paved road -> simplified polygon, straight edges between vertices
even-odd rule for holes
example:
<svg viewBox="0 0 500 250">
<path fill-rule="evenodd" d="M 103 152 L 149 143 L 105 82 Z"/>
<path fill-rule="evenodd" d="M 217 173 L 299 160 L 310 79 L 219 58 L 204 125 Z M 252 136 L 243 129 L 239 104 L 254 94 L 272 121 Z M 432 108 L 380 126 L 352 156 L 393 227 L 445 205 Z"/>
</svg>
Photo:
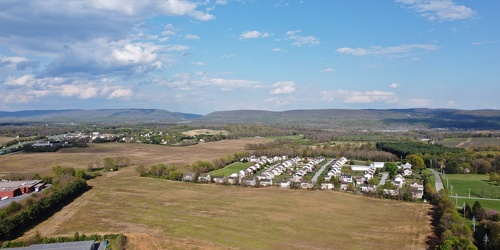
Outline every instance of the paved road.
<svg viewBox="0 0 500 250">
<path fill-rule="evenodd" d="M 387 178 L 389 174 L 390 173 L 384 172 L 386 173 L 382 173 L 383 175 L 380 181 L 378 186 L 382 186 L 384 185 Z"/>
<path fill-rule="evenodd" d="M 31 194 L 25 194 L 15 197 L 0 201 L 0 208 L 2 208 L 8 205 L 13 201 L 19 202 L 31 196 Z"/>
<path fill-rule="evenodd" d="M 470 199 L 483 200 L 496 201 L 500 201 L 500 199 L 491 198 L 487 198 L 471 197 L 470 198 L 467 196 L 449 196 L 452 198 L 457 198 Z"/>
<path fill-rule="evenodd" d="M 333 159 L 329 161 L 322 166 L 319 171 L 318 170 L 312 179 L 312 184 L 315 185 L 317 181 L 318 177 L 319 177 L 326 167 L 333 163 L 334 159 Z"/>
<path fill-rule="evenodd" d="M 435 184 L 436 191 L 438 192 L 443 189 L 444 189 L 444 187 L 442 181 L 440 177 L 439 172 L 435 171 L 437 170 L 431 169 L 430 170 L 434 173 L 436 181 Z"/>
</svg>

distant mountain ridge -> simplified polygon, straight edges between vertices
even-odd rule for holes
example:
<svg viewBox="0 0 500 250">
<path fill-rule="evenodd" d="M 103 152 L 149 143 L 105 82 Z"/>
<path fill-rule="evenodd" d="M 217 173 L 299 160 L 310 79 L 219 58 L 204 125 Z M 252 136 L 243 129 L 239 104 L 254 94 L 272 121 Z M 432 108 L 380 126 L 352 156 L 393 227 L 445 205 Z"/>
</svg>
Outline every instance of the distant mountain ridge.
<svg viewBox="0 0 500 250">
<path fill-rule="evenodd" d="M 97 121 L 104 122 L 176 122 L 199 118 L 203 116 L 201 115 L 172 112 L 159 109 L 97 109 L 93 110 L 71 109 L 66 110 L 27 110 L 10 112 L 4 111 L 0 111 L 0 121 L 7 122 L 93 122 Z"/>
<path fill-rule="evenodd" d="M 85 110 L 79 109 L 57 110 L 27 110 L 10 112 L 0 111 L 0 122 L 68 122 L 135 123 L 160 123 L 164 122 L 171 123 L 188 122 L 195 125 L 246 124 L 258 124 L 288 126 L 305 126 L 319 128 L 329 128 L 383 130 L 437 129 L 482 130 L 500 130 L 500 110 L 489 109 L 478 110 L 436 109 L 416 108 L 414 109 L 328 109 L 294 110 L 282 111 L 248 110 L 216 111 L 204 116 L 196 114 L 175 112 L 159 109 L 105 109 Z"/>
<path fill-rule="evenodd" d="M 208 114 L 200 120 L 207 123 L 241 123 L 264 124 L 278 124 L 292 126 L 311 126 L 323 128 L 335 128 L 379 130 L 435 129 L 486 130 L 500 130 L 500 110 L 487 109 L 483 110 L 432 109 L 422 108 L 417 108 L 413 109 L 361 109 L 357 110 L 345 109 L 323 109 L 301 110 L 293 110 L 277 112 L 257 110 L 247 110 L 219 111 Z"/>
</svg>

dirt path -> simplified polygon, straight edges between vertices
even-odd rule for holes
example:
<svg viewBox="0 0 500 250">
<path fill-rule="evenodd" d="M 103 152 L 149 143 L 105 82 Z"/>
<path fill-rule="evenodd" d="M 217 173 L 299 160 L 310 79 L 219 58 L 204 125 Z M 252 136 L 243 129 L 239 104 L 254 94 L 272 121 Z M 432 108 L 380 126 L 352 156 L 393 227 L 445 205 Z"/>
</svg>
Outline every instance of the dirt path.
<svg viewBox="0 0 500 250">
<path fill-rule="evenodd" d="M 467 141 L 459 143 L 457 146 L 458 147 L 464 147 L 462 146 L 471 142 L 472 138 L 468 138 Z"/>
</svg>

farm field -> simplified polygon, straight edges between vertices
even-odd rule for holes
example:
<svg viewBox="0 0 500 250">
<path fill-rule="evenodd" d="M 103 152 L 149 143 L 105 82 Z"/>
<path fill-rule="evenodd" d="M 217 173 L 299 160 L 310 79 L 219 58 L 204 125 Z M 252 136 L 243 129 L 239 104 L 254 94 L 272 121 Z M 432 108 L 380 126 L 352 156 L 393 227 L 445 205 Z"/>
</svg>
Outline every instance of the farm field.
<svg viewBox="0 0 500 250">
<path fill-rule="evenodd" d="M 488 175 L 470 174 L 448 174 L 444 175 L 441 175 L 444 187 L 448 186 L 448 192 L 452 191 L 451 190 L 451 186 L 453 186 L 453 197 L 457 194 L 460 196 L 469 197 L 469 187 L 470 189 L 470 197 L 490 198 L 499 199 L 498 201 L 479 200 L 481 204 L 485 207 L 489 209 L 493 209 L 500 210 L 500 187 L 496 185 L 491 184 L 488 180 L 489 179 Z M 466 202 L 471 205 L 474 203 L 475 199 L 466 199 Z M 457 205 L 462 207 L 463 200 Z"/>
<path fill-rule="evenodd" d="M 226 176 L 226 177 L 234 173 L 236 173 L 249 167 L 254 163 L 246 162 L 235 162 L 229 165 L 224 168 L 213 171 L 209 173 L 212 177 L 215 176 Z"/>
<path fill-rule="evenodd" d="M 27 238 L 34 235 L 37 231 L 46 236 L 82 234 L 123 232 L 129 237 L 130 249 L 330 249 L 428 249 L 426 242 L 432 234 L 429 215 L 430 205 L 369 198 L 355 195 L 331 191 L 286 190 L 275 188 L 248 188 L 174 182 L 153 178 L 139 177 L 134 168 L 128 167 L 116 172 L 110 172 L 101 177 L 88 181 L 92 188 L 46 221 L 37 226 L 22 237 Z"/>
<path fill-rule="evenodd" d="M 216 135 L 220 134 L 227 135 L 228 133 L 227 131 L 221 130 L 202 129 L 201 129 L 197 129 L 195 130 L 191 130 L 183 132 L 183 134 L 185 134 L 189 136 L 193 136 L 202 134 L 205 135 Z"/>
<path fill-rule="evenodd" d="M 8 137 L 0 136 L 0 149 L 3 144 L 12 140 L 16 138 Z"/>
<path fill-rule="evenodd" d="M 465 148 L 470 146 L 474 146 L 495 145 L 500 145 L 500 138 L 447 138 L 442 142 L 441 142 L 443 145 L 451 147 L 460 147 Z"/>
<path fill-rule="evenodd" d="M 161 162 L 166 163 L 186 164 L 198 161 L 209 161 L 239 152 L 245 151 L 245 145 L 249 143 L 264 143 L 271 140 L 263 139 L 239 139 L 237 140 L 225 140 L 214 142 L 204 143 L 186 147 L 175 147 L 147 144 L 125 143 L 90 143 L 88 148 L 76 148 L 62 149 L 53 153 L 23 153 L 0 156 L 0 176 L 12 173 L 31 175 L 35 173 L 44 174 L 50 174 L 53 166 L 58 165 L 77 168 L 85 168 L 92 163 L 102 163 L 105 157 L 117 157 L 122 156 L 129 157 L 131 161 L 130 165 L 141 165 L 150 166 Z"/>
</svg>

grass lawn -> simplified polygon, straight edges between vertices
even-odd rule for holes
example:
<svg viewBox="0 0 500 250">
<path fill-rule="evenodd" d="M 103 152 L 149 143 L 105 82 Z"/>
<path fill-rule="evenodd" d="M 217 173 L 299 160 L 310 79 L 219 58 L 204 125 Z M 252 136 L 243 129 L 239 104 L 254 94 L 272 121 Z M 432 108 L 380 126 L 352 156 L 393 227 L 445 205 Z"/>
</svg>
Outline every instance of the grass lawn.
<svg viewBox="0 0 500 250">
<path fill-rule="evenodd" d="M 448 181 L 448 191 L 451 192 L 451 186 L 453 186 L 453 195 L 458 194 L 458 196 L 462 196 L 469 197 L 469 187 L 470 189 L 470 195 L 471 199 L 461 199 L 459 198 L 458 206 L 462 206 L 464 200 L 471 206 L 478 199 L 472 199 L 475 197 L 500 199 L 500 187 L 496 185 L 491 184 L 488 180 L 489 179 L 488 175 L 468 174 L 447 174 L 442 176 L 443 184 L 446 188 Z M 494 209 L 500 211 L 500 200 L 496 201 L 480 200 L 479 201 L 482 205 L 488 209 Z"/>
<path fill-rule="evenodd" d="M 453 195 L 457 194 L 460 196 L 469 196 L 469 188 L 471 197 L 491 198 L 500 198 L 500 187 L 496 185 L 491 184 L 488 180 L 489 179 L 488 175 L 470 174 L 447 174 L 445 175 L 441 175 L 445 188 L 448 184 L 448 188 L 451 192 L 451 188 L 453 185 Z"/>
<path fill-rule="evenodd" d="M 433 186 L 431 187 L 435 187 L 436 179 L 434 173 L 428 169 L 426 169 L 422 172 L 425 174 L 429 175 L 428 179 L 430 183 Z"/>
<path fill-rule="evenodd" d="M 88 234 L 97 233 L 125 233 L 130 241 L 129 249 L 427 249 L 426 241 L 432 234 L 429 212 L 431 205 L 372 198 L 332 191 L 287 190 L 276 188 L 251 188 L 233 187 L 211 184 L 198 184 L 166 181 L 154 178 L 139 177 L 133 168 L 126 168 L 116 172 L 109 173 L 88 182 L 92 188 L 53 216 L 28 232 L 24 238 L 34 235 L 38 230 L 43 236 L 72 235 L 76 232 Z"/>
<path fill-rule="evenodd" d="M 249 162 L 235 162 L 221 169 L 216 170 L 209 173 L 212 176 L 228 176 L 234 173 L 236 173 L 249 167 L 253 165 L 253 163 Z"/>
<path fill-rule="evenodd" d="M 291 135 L 289 136 L 284 136 L 268 137 L 264 137 L 267 139 L 274 139 L 291 140 L 299 140 L 304 138 L 304 136 L 302 135 Z"/>
<path fill-rule="evenodd" d="M 484 207 L 487 210 L 493 210 L 500 211 L 500 200 L 496 201 L 490 200 L 482 200 L 471 198 L 459 198 L 457 199 L 453 197 L 450 198 L 455 202 L 457 207 L 463 207 L 463 203 L 465 202 L 471 207 L 472 207 L 475 201 L 479 201 L 479 202 L 483 208 Z"/>
</svg>

